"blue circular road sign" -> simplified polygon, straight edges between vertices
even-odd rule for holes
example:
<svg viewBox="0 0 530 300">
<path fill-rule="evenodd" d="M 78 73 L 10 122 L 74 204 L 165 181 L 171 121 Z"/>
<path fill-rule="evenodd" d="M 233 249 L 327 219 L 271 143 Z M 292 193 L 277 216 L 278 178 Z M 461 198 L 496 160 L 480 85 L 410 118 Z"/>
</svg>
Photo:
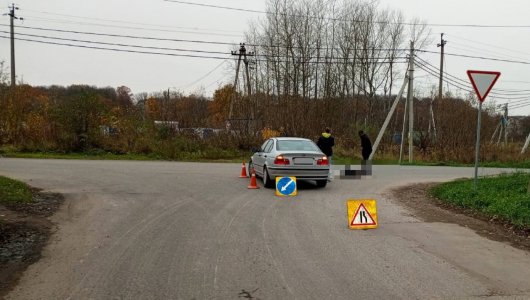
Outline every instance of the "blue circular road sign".
<svg viewBox="0 0 530 300">
<path fill-rule="evenodd" d="M 281 177 L 277 182 L 277 191 L 282 195 L 289 196 L 296 192 L 296 180 L 290 177 Z"/>
</svg>

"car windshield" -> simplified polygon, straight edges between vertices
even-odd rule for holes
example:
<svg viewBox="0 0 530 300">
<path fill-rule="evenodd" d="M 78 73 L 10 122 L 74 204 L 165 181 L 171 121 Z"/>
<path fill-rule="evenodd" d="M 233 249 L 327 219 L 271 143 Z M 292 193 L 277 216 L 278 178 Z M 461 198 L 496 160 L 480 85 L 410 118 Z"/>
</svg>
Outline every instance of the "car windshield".
<svg viewBox="0 0 530 300">
<path fill-rule="evenodd" d="M 280 151 L 320 151 L 318 147 L 311 141 L 307 140 L 279 140 L 277 143 L 277 150 Z"/>
</svg>

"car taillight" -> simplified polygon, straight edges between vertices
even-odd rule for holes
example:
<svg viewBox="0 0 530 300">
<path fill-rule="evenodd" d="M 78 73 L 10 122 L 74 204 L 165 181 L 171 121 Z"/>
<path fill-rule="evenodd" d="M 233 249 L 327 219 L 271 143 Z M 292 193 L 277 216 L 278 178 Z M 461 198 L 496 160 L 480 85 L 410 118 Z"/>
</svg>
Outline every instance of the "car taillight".
<svg viewBox="0 0 530 300">
<path fill-rule="evenodd" d="M 289 165 L 290 163 L 289 159 L 285 158 L 281 155 L 280 155 L 276 157 L 274 161 L 274 164 L 279 165 Z"/>
<path fill-rule="evenodd" d="M 329 165 L 329 161 L 327 157 L 325 156 L 321 157 L 323 158 L 317 160 L 317 165 Z"/>
</svg>

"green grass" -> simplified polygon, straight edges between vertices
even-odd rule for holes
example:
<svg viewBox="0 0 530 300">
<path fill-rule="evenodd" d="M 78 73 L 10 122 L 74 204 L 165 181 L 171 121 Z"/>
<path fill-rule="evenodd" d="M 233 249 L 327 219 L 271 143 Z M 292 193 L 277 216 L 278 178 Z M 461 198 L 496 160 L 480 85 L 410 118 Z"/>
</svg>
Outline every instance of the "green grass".
<svg viewBox="0 0 530 300">
<path fill-rule="evenodd" d="M 96 160 L 100 159 L 105 160 L 158 160 L 162 158 L 160 158 L 154 155 L 122 154 L 106 153 L 93 153 L 89 152 L 83 153 L 67 153 L 45 152 L 7 152 L 3 154 L 5 157 L 16 158 L 24 158 L 47 159 L 92 159 Z"/>
<path fill-rule="evenodd" d="M 246 153 L 241 153 L 223 150 L 208 150 L 210 151 L 187 152 L 180 152 L 172 158 L 168 158 L 163 155 L 155 153 L 147 154 L 118 154 L 100 151 L 75 153 L 45 152 L 31 152 L 1 151 L 4 157 L 17 158 L 52 159 L 72 159 L 95 160 L 130 160 L 141 161 L 164 160 L 200 162 L 226 162 L 231 163 L 244 161 L 246 162 L 252 154 L 250 152 Z M 530 169 L 530 160 L 525 161 L 513 162 L 482 162 L 479 167 L 502 168 Z M 451 161 L 438 162 L 424 161 L 418 160 L 411 164 L 405 161 L 401 164 L 405 166 L 442 166 L 465 167 L 472 167 L 474 164 L 467 164 Z M 360 165 L 361 161 L 360 158 L 334 155 L 333 162 L 336 165 Z M 373 165 L 398 165 L 398 160 L 389 158 L 374 159 Z"/>
<path fill-rule="evenodd" d="M 141 154 L 118 154 L 107 152 L 92 152 L 70 153 L 46 152 L 5 152 L 1 155 L 5 157 L 14 158 L 50 159 L 71 159 L 94 160 L 129 160 L 142 161 L 165 160 L 172 160 L 196 162 L 236 162 L 247 161 L 251 154 L 245 155 L 227 153 L 222 153 L 198 152 L 194 153 L 188 152 L 181 152 L 178 158 L 170 159 L 166 158 L 162 155 L 153 153 L 147 155 Z"/>
<path fill-rule="evenodd" d="M 499 217 L 521 228 L 530 228 L 530 196 L 527 192 L 530 175 L 526 173 L 514 173 L 512 174 L 502 174 L 498 176 L 479 178 L 477 191 L 474 191 L 473 179 L 458 180 L 442 184 L 435 187 L 430 191 L 432 195 L 444 201 L 466 208 L 470 208 L 492 217 Z"/>
<path fill-rule="evenodd" d="M 32 201 L 32 194 L 29 188 L 25 183 L 21 182 L 1 176 L 0 177 L 0 203 L 6 204 L 13 203 L 28 203 Z"/>
<path fill-rule="evenodd" d="M 336 165 L 360 165 L 361 163 L 361 159 L 359 158 L 344 157 L 342 156 L 334 155 L 333 158 L 333 164 Z M 394 165 L 398 164 L 398 160 L 389 159 L 383 158 L 385 159 L 375 159 L 373 162 L 374 165 Z"/>
<path fill-rule="evenodd" d="M 481 162 L 479 165 L 480 168 L 484 167 L 491 168 L 502 168 L 525 169 L 530 169 L 530 160 L 526 160 L 524 161 L 500 162 L 493 161 L 491 162 Z M 430 161 L 415 161 L 412 163 L 408 163 L 408 161 L 403 161 L 401 165 L 410 166 L 439 166 L 462 167 L 473 167 L 475 164 L 469 164 L 453 161 L 440 161 L 436 162 Z M 399 164 L 396 160 L 394 164 Z"/>
</svg>

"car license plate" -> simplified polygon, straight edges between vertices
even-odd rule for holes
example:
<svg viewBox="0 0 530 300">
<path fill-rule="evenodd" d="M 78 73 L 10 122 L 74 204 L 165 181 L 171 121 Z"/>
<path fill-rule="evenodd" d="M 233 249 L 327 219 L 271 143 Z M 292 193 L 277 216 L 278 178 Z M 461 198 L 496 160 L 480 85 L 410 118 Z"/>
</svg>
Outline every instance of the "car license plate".
<svg viewBox="0 0 530 300">
<path fill-rule="evenodd" d="M 294 158 L 294 164 L 297 165 L 313 165 L 314 163 L 314 159 L 310 157 L 306 157 L 302 158 Z"/>
</svg>

